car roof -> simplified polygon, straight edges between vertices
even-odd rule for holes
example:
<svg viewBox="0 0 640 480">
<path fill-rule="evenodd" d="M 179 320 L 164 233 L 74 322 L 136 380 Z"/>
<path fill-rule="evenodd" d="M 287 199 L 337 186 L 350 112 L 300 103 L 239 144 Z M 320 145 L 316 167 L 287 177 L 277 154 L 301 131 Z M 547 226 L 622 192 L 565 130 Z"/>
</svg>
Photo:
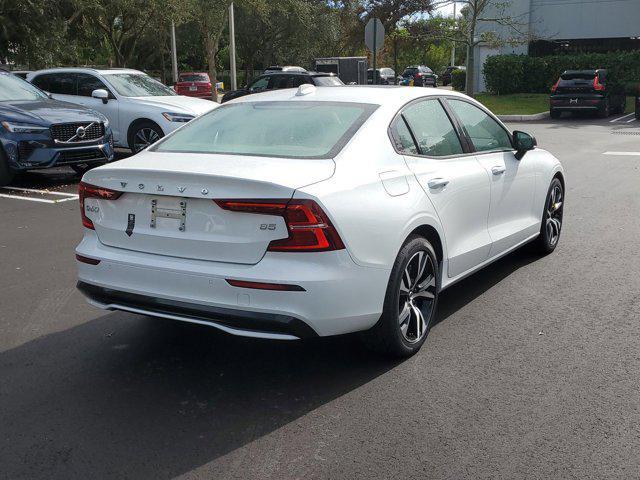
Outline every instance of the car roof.
<svg viewBox="0 0 640 480">
<path fill-rule="evenodd" d="M 310 76 L 314 77 L 327 76 L 333 76 L 337 77 L 337 75 L 331 72 L 302 71 L 271 71 L 264 73 L 260 76 L 270 75 L 268 76 L 278 76 L 283 75 L 292 76 Z"/>
<path fill-rule="evenodd" d="M 583 70 L 566 70 L 562 73 L 565 74 L 577 74 L 594 75 L 599 71 L 607 71 L 604 69 L 585 69 Z"/>
<path fill-rule="evenodd" d="M 389 106 L 397 110 L 403 105 L 417 98 L 433 96 L 451 96 L 468 98 L 459 92 L 438 89 L 420 88 L 414 88 L 398 86 L 352 85 L 350 86 L 333 86 L 329 88 L 315 87 L 310 87 L 310 93 L 301 96 L 296 95 L 299 89 L 281 89 L 267 91 L 245 96 L 232 100 L 232 102 L 282 101 L 312 101 L 366 103 Z"/>
<path fill-rule="evenodd" d="M 193 71 L 189 72 L 182 72 L 178 74 L 180 75 L 208 75 L 208 73 L 206 72 L 202 72 Z"/>
<path fill-rule="evenodd" d="M 95 73 L 103 75 L 116 74 L 146 74 L 146 73 L 138 70 L 125 68 L 104 68 L 82 67 L 58 67 L 54 68 L 39 70 L 31 72 L 30 77 L 46 73 Z"/>
</svg>

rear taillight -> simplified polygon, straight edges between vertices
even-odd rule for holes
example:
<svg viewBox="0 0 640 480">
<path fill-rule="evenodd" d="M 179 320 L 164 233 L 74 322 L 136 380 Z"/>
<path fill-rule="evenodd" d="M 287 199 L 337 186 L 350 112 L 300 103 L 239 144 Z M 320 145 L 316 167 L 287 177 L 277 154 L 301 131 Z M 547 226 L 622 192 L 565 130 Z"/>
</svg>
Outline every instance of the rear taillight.
<svg viewBox="0 0 640 480">
<path fill-rule="evenodd" d="M 226 199 L 214 201 L 223 209 L 238 212 L 279 216 L 283 217 L 287 226 L 289 236 L 285 239 L 275 240 L 270 243 L 267 250 L 281 252 L 313 252 L 328 251 L 344 249 L 345 247 L 336 230 L 325 213 L 315 201 L 303 199 L 285 200 L 245 200 Z"/>
<path fill-rule="evenodd" d="M 122 192 L 96 186 L 80 182 L 78 190 L 79 199 L 82 221 L 83 226 L 90 229 L 94 229 L 93 222 L 86 215 L 85 199 L 90 198 L 95 198 L 107 200 L 115 200 L 121 196 Z"/>
<path fill-rule="evenodd" d="M 599 91 L 603 91 L 606 89 L 605 85 L 604 85 L 599 82 L 599 78 L 597 74 L 594 79 L 594 83 L 593 84 L 594 90 Z"/>
<path fill-rule="evenodd" d="M 562 79 L 558 79 L 556 83 L 551 87 L 551 92 L 554 93 L 555 93 L 558 87 L 561 80 Z"/>
</svg>

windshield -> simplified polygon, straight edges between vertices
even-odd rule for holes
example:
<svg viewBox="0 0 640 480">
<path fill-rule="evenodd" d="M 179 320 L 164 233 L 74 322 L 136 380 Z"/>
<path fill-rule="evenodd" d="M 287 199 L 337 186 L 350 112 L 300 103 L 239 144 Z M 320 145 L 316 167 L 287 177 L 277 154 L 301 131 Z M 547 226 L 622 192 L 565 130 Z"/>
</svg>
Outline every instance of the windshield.
<svg viewBox="0 0 640 480">
<path fill-rule="evenodd" d="M 18 77 L 8 73 L 0 73 L 0 101 L 40 100 L 48 98 L 45 93 L 40 90 L 36 87 Z"/>
<path fill-rule="evenodd" d="M 321 86 L 340 86 L 345 84 L 337 77 L 324 77 L 318 76 L 320 77 L 314 77 L 315 83 L 316 85 Z"/>
<path fill-rule="evenodd" d="M 127 97 L 167 96 L 172 96 L 177 95 L 175 91 L 155 80 L 145 74 L 121 74 L 109 74 L 104 76 L 120 95 Z"/>
<path fill-rule="evenodd" d="M 290 101 L 278 101 L 274 102 L 246 102 L 224 105 L 189 123 L 152 149 L 162 152 L 173 152 L 250 155 L 297 158 L 330 158 L 336 155 L 339 151 L 377 107 L 378 105 L 338 102 Z"/>
<path fill-rule="evenodd" d="M 208 76 L 203 74 L 183 74 L 185 75 L 180 75 L 179 80 L 181 82 L 208 82 L 209 80 Z"/>
</svg>

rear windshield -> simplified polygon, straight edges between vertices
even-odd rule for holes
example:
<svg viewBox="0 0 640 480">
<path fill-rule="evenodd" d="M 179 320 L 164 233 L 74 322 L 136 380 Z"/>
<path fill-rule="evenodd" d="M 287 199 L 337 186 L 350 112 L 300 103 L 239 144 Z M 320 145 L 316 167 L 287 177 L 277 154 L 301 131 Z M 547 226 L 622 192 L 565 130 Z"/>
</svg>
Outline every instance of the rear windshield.
<svg viewBox="0 0 640 480">
<path fill-rule="evenodd" d="M 408 68 L 406 69 L 405 69 L 402 75 L 402 76 L 406 77 L 408 76 L 412 76 L 419 72 L 417 68 Z"/>
<path fill-rule="evenodd" d="M 179 81 L 184 82 L 206 82 L 210 81 L 207 75 L 199 74 L 187 74 L 183 75 L 181 75 L 180 74 Z"/>
<path fill-rule="evenodd" d="M 560 78 L 563 80 L 592 80 L 596 77 L 594 72 L 573 72 L 571 73 L 566 73 L 562 74 Z"/>
<path fill-rule="evenodd" d="M 377 107 L 379 105 L 339 102 L 287 101 L 275 102 L 246 102 L 226 104 L 189 123 L 175 133 L 159 143 L 151 149 L 162 152 L 205 153 L 267 156 L 291 158 L 330 158 L 336 155 Z"/>
</svg>

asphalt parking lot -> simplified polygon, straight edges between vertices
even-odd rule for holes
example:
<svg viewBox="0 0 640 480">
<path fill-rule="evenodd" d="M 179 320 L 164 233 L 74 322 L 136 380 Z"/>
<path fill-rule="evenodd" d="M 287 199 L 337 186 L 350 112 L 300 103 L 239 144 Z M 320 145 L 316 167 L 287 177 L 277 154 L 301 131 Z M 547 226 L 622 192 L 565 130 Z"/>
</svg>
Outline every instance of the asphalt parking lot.
<svg viewBox="0 0 640 480">
<path fill-rule="evenodd" d="M 75 192 L 78 177 L 66 169 L 23 175 L 14 186 L 25 190 L 0 188 L 0 479 L 65 478 L 250 478 L 273 479 L 312 478 L 626 478 L 640 478 L 640 254 L 640 121 L 620 116 L 607 119 L 570 118 L 510 125 L 534 134 L 539 144 L 562 160 L 568 177 L 563 234 L 555 254 L 541 258 L 519 250 L 446 291 L 441 297 L 438 321 L 420 353 L 404 362 L 389 362 L 366 352 L 352 336 L 289 344 L 237 338 L 207 328 L 120 313 L 105 313 L 87 305 L 75 288 L 74 248 L 82 234 Z"/>
</svg>

